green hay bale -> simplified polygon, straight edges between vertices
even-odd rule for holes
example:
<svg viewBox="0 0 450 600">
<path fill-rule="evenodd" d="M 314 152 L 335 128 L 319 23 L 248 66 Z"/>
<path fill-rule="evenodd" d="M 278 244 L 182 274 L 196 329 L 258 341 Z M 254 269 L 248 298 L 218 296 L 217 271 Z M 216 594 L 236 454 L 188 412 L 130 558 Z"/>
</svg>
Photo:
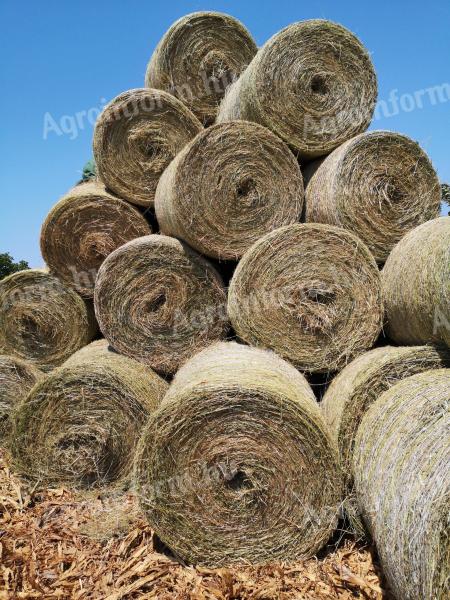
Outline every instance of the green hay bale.
<svg viewBox="0 0 450 600">
<path fill-rule="evenodd" d="M 267 129 L 256 124 L 241 121 L 214 126 L 200 133 L 172 162 L 161 177 L 155 197 L 156 213 L 162 232 L 184 240 L 192 247 L 202 253 L 215 258 L 237 260 L 260 237 L 278 227 L 300 221 L 304 195 L 302 179 L 298 163 L 286 145 Z"/>
<path fill-rule="evenodd" d="M 445 600 L 448 596 L 450 577 L 449 567 L 450 547 L 449 509 L 450 483 L 448 472 L 450 461 L 449 433 L 450 429 L 450 369 L 441 369 L 418 374 L 401 381 L 382 394 L 365 415 L 356 437 L 353 467 L 358 501 L 363 516 L 376 544 L 385 577 L 398 600 Z"/>
<path fill-rule="evenodd" d="M 305 378 L 290 365 L 272 353 L 230 342 L 216 344 L 193 357 L 178 372 L 161 406 L 153 415 L 141 438 L 136 457 L 135 477 L 136 489 L 151 525 L 164 543 L 189 564 L 219 565 L 243 562 L 256 563 L 310 557 L 325 544 L 336 526 L 342 491 L 342 483 L 336 448 L 332 441 L 311 389 Z"/>
</svg>

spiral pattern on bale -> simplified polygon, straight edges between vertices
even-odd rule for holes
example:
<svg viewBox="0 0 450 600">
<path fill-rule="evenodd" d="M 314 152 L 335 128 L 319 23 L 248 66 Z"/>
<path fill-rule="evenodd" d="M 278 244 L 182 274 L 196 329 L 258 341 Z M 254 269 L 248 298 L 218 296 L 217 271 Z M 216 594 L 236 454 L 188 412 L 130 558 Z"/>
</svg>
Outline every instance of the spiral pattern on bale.
<svg viewBox="0 0 450 600">
<path fill-rule="evenodd" d="M 444 600 L 448 597 L 450 542 L 450 531 L 448 517 L 450 493 L 450 481 L 448 475 L 450 460 L 449 432 L 450 428 L 450 369 L 440 369 L 414 375 L 400 382 L 385 392 L 372 406 L 363 419 L 355 441 L 354 470 L 358 502 L 366 523 L 375 541 L 385 576 L 396 597 L 403 600 L 429 599 Z"/>
<path fill-rule="evenodd" d="M 152 233 L 151 229 L 144 217 L 132 206 L 107 192 L 100 182 L 93 181 L 76 186 L 58 201 L 48 214 L 42 227 L 40 243 L 42 255 L 51 271 L 84 297 L 92 297 L 98 268 L 106 257 L 114 250 L 130 240 Z"/>
<path fill-rule="evenodd" d="M 215 258 L 237 260 L 258 239 L 273 229 L 299 221 L 303 206 L 303 185 L 298 163 L 286 145 L 267 129 L 257 124 L 240 121 L 216 125 L 202 132 L 173 160 L 160 179 L 155 198 L 156 213 L 162 232 L 184 240 L 192 247 L 202 253 Z"/>
<path fill-rule="evenodd" d="M 295 224 L 280 228 L 264 236 L 249 249 L 238 264 L 230 284 L 228 299 L 228 313 L 232 324 L 239 337 L 250 344 L 271 349 L 301 370 L 316 372 L 338 371 L 355 357 L 371 347 L 381 331 L 383 312 L 379 271 L 370 252 L 358 238 L 344 229 L 320 224 Z"/>
<path fill-rule="evenodd" d="M 219 111 L 218 122 L 241 119 L 257 122 L 269 128 L 295 150 L 301 158 L 309 159 L 329 153 L 345 141 L 366 130 L 372 118 L 377 96 L 377 83 L 373 65 L 365 48 L 351 32 L 341 26 L 326 20 L 309 20 L 290 25 L 272 37 L 259 51 L 239 79 L 228 89 Z"/>
<path fill-rule="evenodd" d="M 423 224 L 408 233 L 393 249 L 382 271 L 382 283 L 385 301 L 387 323 L 386 330 L 390 338 L 400 344 L 410 344 L 433 343 L 450 345 L 450 217 L 442 217 Z"/>
<path fill-rule="evenodd" d="M 33 388 L 29 395 L 17 408 L 14 417 L 12 453 L 14 466 L 24 477 L 41 485 L 66 485 L 79 490 L 102 487 L 120 488 L 129 484 L 131 469 L 136 445 L 142 429 L 151 414 L 159 404 L 168 387 L 167 383 L 147 367 L 131 359 L 109 351 L 103 341 L 83 349 Z"/>
<path fill-rule="evenodd" d="M 184 146 L 203 129 L 202 125 L 183 103 L 167 92 L 150 89 L 133 89 L 121 94 L 108 104 L 96 122 L 93 143 L 93 148 L 98 176 L 108 189 L 121 198 L 140 206 L 148 207 L 153 205 L 156 188 L 160 177 L 165 168 Z"/>
<path fill-rule="evenodd" d="M 7 446 L 11 431 L 11 416 L 16 406 L 28 393 L 37 382 L 45 377 L 44 373 L 31 364 L 14 356 L 0 355 L 0 446 Z"/>
<path fill-rule="evenodd" d="M 226 336 L 227 326 L 225 311 L 226 295 L 221 278 L 212 266 L 198 254 L 176 239 L 161 235 L 151 235 L 131 241 L 109 255 L 100 268 L 95 289 L 95 310 L 101 330 L 114 349 L 148 365 L 160 372 L 172 373 L 195 352 Z"/>
<path fill-rule="evenodd" d="M 306 221 L 331 224 L 343 227 L 355 233 L 368 247 L 378 262 L 384 263 L 392 249 L 408 231 L 425 222 L 438 216 L 440 207 L 440 185 L 435 171 L 428 157 L 418 144 L 405 136 L 387 131 L 375 131 L 362 134 L 348 141 L 331 153 L 320 165 L 312 176 L 306 190 Z"/>
<path fill-rule="evenodd" d="M 342 490 L 337 453 L 312 392 L 305 378 L 291 366 L 273 353 L 229 342 L 216 344 L 196 355 L 179 370 L 160 408 L 153 415 L 141 438 L 136 456 L 135 479 L 136 489 L 149 522 L 163 542 L 187 563 L 215 566 L 246 561 L 254 563 L 301 558 L 313 555 L 328 539 L 336 525 Z"/>
<path fill-rule="evenodd" d="M 148 64 L 145 80 L 145 85 L 150 88 L 162 89 L 173 94 L 187 105 L 192 112 L 206 125 L 214 122 L 219 104 L 227 88 L 242 72 L 257 52 L 257 46 L 247 29 L 236 19 L 226 14 L 205 11 L 189 14 L 176 21 L 169 29 L 158 44 Z"/>
<path fill-rule="evenodd" d="M 51 274 L 42 270 L 30 269 L 13 274 L 0 281 L 0 353 L 12 355 L 28 361 L 45 371 L 60 365 L 72 354 L 92 340 L 97 330 L 93 309 L 73 290 Z"/>
</svg>

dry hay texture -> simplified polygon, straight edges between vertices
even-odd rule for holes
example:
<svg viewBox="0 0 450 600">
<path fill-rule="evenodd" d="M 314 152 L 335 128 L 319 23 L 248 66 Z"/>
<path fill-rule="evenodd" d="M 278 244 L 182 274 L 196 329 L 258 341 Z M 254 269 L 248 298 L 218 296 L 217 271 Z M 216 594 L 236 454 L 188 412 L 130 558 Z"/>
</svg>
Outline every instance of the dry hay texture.
<svg viewBox="0 0 450 600">
<path fill-rule="evenodd" d="M 257 122 L 269 128 L 295 150 L 301 158 L 308 159 L 327 154 L 345 141 L 366 130 L 371 120 L 377 98 L 377 84 L 375 72 L 367 51 L 358 39 L 349 31 L 341 26 L 326 20 L 309 20 L 290 25 L 272 37 L 259 51 L 237 82 L 229 87 L 219 111 L 218 122 L 241 119 Z"/>
<path fill-rule="evenodd" d="M 421 225 L 407 234 L 395 247 L 389 257 L 382 271 L 382 283 L 385 301 L 387 325 L 386 330 L 390 338 L 400 344 L 441 343 L 450 345 L 450 217 L 441 217 Z"/>
<path fill-rule="evenodd" d="M 155 200 L 156 213 L 162 232 L 182 239 L 198 251 L 211 257 L 236 260 L 258 239 L 271 230 L 300 220 L 304 198 L 303 182 L 298 163 L 287 146 L 270 131 L 257 124 L 241 121 L 216 125 L 200 133 L 172 162 L 161 177 L 157 190 Z"/>
<path fill-rule="evenodd" d="M 92 297 L 97 271 L 104 259 L 114 250 L 130 240 L 146 235 L 152 232 L 144 217 L 132 206 L 107 192 L 102 183 L 94 181 L 76 186 L 58 201 L 48 214 L 42 227 L 40 243 L 42 255 L 48 266 L 60 279 L 73 288 L 84 297 Z"/>
<path fill-rule="evenodd" d="M 372 252 L 378 262 L 384 263 L 391 250 L 409 230 L 439 215 L 441 196 L 438 178 L 428 157 L 418 144 L 403 135 L 386 131 L 374 131 L 357 136 L 336 149 L 320 164 L 308 183 L 306 194 L 306 221 L 331 224 L 343 227 L 357 234 Z"/>
<path fill-rule="evenodd" d="M 15 409 L 16 405 L 23 399 L 37 382 L 45 377 L 44 373 L 30 363 L 13 356 L 4 355 L 0 355 L 0 446 L 4 447 L 8 445 L 11 429 L 11 415 Z"/>
<path fill-rule="evenodd" d="M 12 453 L 14 466 L 24 477 L 41 485 L 67 485 L 74 488 L 85 489 L 109 486 L 113 488 L 128 485 L 134 453 L 140 433 L 150 414 L 159 404 L 168 387 L 167 383 L 150 369 L 133 360 L 108 351 L 105 342 L 95 342 L 92 346 L 81 350 L 34 387 L 26 399 L 18 405 L 14 415 Z"/>
<path fill-rule="evenodd" d="M 161 539 L 175 554 L 190 564 L 220 565 L 243 562 L 258 563 L 310 557 L 325 544 L 336 526 L 342 491 L 337 453 L 312 392 L 305 378 L 291 366 L 273 353 L 229 342 L 221 342 L 199 353 L 179 370 L 160 408 L 152 417 L 141 438 L 136 455 L 135 483 L 137 493 L 151 525 Z"/>
<path fill-rule="evenodd" d="M 119 95 L 106 106 L 96 123 L 94 134 L 93 147 L 98 176 L 108 189 L 122 198 L 136 205 L 148 207 L 153 205 L 156 188 L 162 172 L 181 149 L 203 129 L 202 125 L 183 103 L 167 92 L 150 89 L 133 89 Z"/>
<path fill-rule="evenodd" d="M 45 371 L 60 365 L 72 354 L 91 341 L 97 331 L 97 327 L 92 309 L 77 293 L 54 276 L 42 270 L 31 269 L 13 274 L 0 281 L 0 353 L 13 355 L 28 361 Z"/>
<path fill-rule="evenodd" d="M 386 578 L 399 600 L 447 600 L 450 586 L 450 528 L 449 524 L 450 488 L 448 469 L 450 462 L 450 369 L 440 369 L 417 374 L 400 382 L 385 392 L 366 414 L 356 436 L 354 462 L 355 482 L 359 505 L 376 544 Z"/>
<path fill-rule="evenodd" d="M 225 14 L 214 12 L 197 12 L 183 17 L 174 23 L 160 41 L 151 58 L 147 68 L 145 83 L 146 87 L 162 89 L 173 94 L 185 103 L 200 120 L 203 124 L 208 125 L 214 122 L 219 104 L 227 88 L 242 72 L 257 52 L 257 47 L 249 32 L 238 20 Z"/>
<path fill-rule="evenodd" d="M 381 331 L 383 312 L 379 271 L 373 258 L 366 246 L 354 235 L 341 228 L 318 224 L 296 224 L 283 227 L 264 236 L 249 249 L 238 265 L 230 285 L 228 299 L 228 313 L 232 324 L 239 337 L 252 345 L 270 348 L 302 370 L 314 372 L 328 372 L 340 370 L 350 361 L 373 345 Z"/>
<path fill-rule="evenodd" d="M 95 291 L 95 310 L 101 330 L 114 349 L 146 364 L 160 372 L 171 373 L 196 352 L 226 336 L 227 322 L 225 314 L 226 294 L 221 278 L 212 266 L 198 254 L 176 239 L 161 235 L 151 235 L 131 241 L 110 254 L 99 270 Z"/>
</svg>

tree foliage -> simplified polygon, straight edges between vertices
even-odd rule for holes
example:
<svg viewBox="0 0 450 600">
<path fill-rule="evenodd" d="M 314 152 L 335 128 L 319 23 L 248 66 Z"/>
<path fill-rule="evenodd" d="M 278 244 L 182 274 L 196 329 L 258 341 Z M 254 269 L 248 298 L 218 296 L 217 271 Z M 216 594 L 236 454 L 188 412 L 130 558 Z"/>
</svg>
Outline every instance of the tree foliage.
<svg viewBox="0 0 450 600">
<path fill-rule="evenodd" d="M 0 280 L 12 273 L 30 268 L 27 262 L 23 260 L 15 262 L 12 256 L 8 253 L 0 253 Z"/>
</svg>

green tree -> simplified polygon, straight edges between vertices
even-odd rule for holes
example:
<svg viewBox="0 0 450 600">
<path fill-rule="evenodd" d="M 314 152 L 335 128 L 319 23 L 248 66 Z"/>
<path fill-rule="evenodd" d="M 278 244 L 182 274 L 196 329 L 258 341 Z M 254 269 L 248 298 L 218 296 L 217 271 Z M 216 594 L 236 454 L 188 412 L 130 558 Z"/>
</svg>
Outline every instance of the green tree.
<svg viewBox="0 0 450 600">
<path fill-rule="evenodd" d="M 29 267 L 28 263 L 23 260 L 15 263 L 13 257 L 8 253 L 0 253 L 0 280 L 12 273 L 26 269 L 30 268 Z"/>
</svg>

